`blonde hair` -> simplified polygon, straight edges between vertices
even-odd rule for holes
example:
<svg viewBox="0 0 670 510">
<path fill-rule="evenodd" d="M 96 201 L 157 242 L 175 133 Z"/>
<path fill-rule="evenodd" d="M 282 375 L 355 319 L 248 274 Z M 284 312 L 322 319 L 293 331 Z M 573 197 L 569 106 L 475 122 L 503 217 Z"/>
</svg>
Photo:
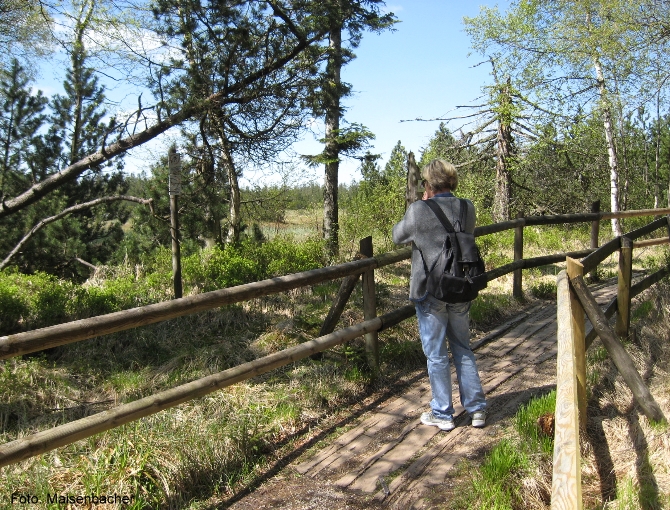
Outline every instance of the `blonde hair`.
<svg viewBox="0 0 670 510">
<path fill-rule="evenodd" d="M 434 159 L 425 166 L 422 171 L 422 177 L 430 186 L 432 190 L 437 191 L 445 190 L 454 191 L 456 190 L 458 183 L 458 176 L 457 171 L 453 164 L 441 159 Z"/>
</svg>

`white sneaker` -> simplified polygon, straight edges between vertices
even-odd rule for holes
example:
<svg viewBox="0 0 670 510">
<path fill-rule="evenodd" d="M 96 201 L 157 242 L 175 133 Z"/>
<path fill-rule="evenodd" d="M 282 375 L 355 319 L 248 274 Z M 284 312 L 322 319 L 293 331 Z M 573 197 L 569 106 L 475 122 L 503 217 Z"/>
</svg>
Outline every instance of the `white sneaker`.
<svg viewBox="0 0 670 510">
<path fill-rule="evenodd" d="M 478 428 L 482 428 L 485 426 L 486 418 L 486 412 L 484 411 L 478 411 L 472 414 L 472 426 Z"/>
<path fill-rule="evenodd" d="M 435 417 L 432 411 L 422 413 L 421 418 L 421 423 L 425 425 L 436 426 L 442 430 L 449 431 L 455 429 L 455 424 L 452 417 L 446 418 L 445 419 L 441 418 Z"/>
</svg>

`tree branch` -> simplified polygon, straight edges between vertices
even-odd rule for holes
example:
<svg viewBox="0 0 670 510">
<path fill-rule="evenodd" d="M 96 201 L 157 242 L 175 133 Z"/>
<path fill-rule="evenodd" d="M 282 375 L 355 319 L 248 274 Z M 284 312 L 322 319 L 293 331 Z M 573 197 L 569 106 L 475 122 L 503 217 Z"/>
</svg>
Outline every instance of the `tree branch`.
<svg viewBox="0 0 670 510">
<path fill-rule="evenodd" d="M 0 270 L 4 269 L 8 264 L 11 259 L 30 239 L 34 235 L 45 226 L 56 221 L 70 214 L 82 211 L 101 204 L 116 201 L 122 200 L 134 202 L 149 206 L 153 214 L 153 199 L 144 199 L 132 196 L 113 196 L 103 197 L 84 203 L 75 205 L 65 209 L 56 215 L 40 220 L 19 242 L 10 252 L 0 264 Z"/>
<path fill-rule="evenodd" d="M 119 140 L 108 147 L 104 147 L 95 153 L 89 155 L 34 185 L 16 197 L 9 200 L 0 202 L 0 219 L 10 215 L 37 201 L 66 182 L 73 180 L 90 168 L 99 165 L 132 148 L 143 144 L 155 138 L 169 129 L 193 117 L 199 113 L 215 105 L 221 106 L 228 103 L 239 101 L 234 95 L 241 92 L 254 83 L 267 75 L 280 69 L 289 62 L 294 59 L 309 46 L 323 37 L 327 31 L 321 30 L 308 39 L 300 40 L 292 50 L 242 79 L 225 90 L 214 93 L 205 99 L 186 106 L 176 113 L 140 132 Z"/>
</svg>

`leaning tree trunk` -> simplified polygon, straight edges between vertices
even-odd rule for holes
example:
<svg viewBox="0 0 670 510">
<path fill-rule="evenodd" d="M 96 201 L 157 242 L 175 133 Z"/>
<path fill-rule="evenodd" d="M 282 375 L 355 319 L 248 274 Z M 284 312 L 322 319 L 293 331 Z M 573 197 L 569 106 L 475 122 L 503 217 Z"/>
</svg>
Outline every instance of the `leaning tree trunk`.
<svg viewBox="0 0 670 510">
<path fill-rule="evenodd" d="M 603 109 L 603 122 L 607 146 L 610 171 L 610 190 L 611 212 L 618 212 L 619 208 L 618 159 L 615 145 L 611 111 L 608 100 L 602 68 L 599 59 L 595 56 L 594 63 L 599 93 Z M 611 223 L 612 231 L 615 236 L 619 236 L 622 234 L 619 218 L 612 218 Z"/>
<path fill-rule="evenodd" d="M 342 60 L 341 35 L 342 28 L 340 23 L 336 25 L 329 34 L 330 51 L 326 71 L 326 80 L 325 101 L 326 105 L 325 122 L 325 154 L 326 158 L 324 188 L 324 216 L 323 225 L 328 254 L 332 257 L 339 252 L 338 184 L 339 162 L 339 146 L 337 138 L 339 133 L 340 115 L 341 74 Z"/>
</svg>

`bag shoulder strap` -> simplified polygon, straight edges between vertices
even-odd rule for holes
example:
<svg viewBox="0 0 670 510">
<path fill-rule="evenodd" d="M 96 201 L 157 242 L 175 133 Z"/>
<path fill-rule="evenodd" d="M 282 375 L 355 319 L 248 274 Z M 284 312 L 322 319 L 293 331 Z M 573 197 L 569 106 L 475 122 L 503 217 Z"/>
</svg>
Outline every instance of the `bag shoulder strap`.
<svg viewBox="0 0 670 510">
<path fill-rule="evenodd" d="M 467 209 L 468 209 L 466 200 L 462 198 L 459 199 L 460 205 L 460 212 L 459 219 L 461 230 L 461 231 L 465 231 L 465 221 L 467 217 Z"/>
<path fill-rule="evenodd" d="M 431 209 L 445 229 L 449 233 L 456 233 L 453 226 L 437 203 L 431 199 L 421 201 L 426 204 Z M 461 213 L 462 215 L 463 204 L 461 204 Z"/>
</svg>

